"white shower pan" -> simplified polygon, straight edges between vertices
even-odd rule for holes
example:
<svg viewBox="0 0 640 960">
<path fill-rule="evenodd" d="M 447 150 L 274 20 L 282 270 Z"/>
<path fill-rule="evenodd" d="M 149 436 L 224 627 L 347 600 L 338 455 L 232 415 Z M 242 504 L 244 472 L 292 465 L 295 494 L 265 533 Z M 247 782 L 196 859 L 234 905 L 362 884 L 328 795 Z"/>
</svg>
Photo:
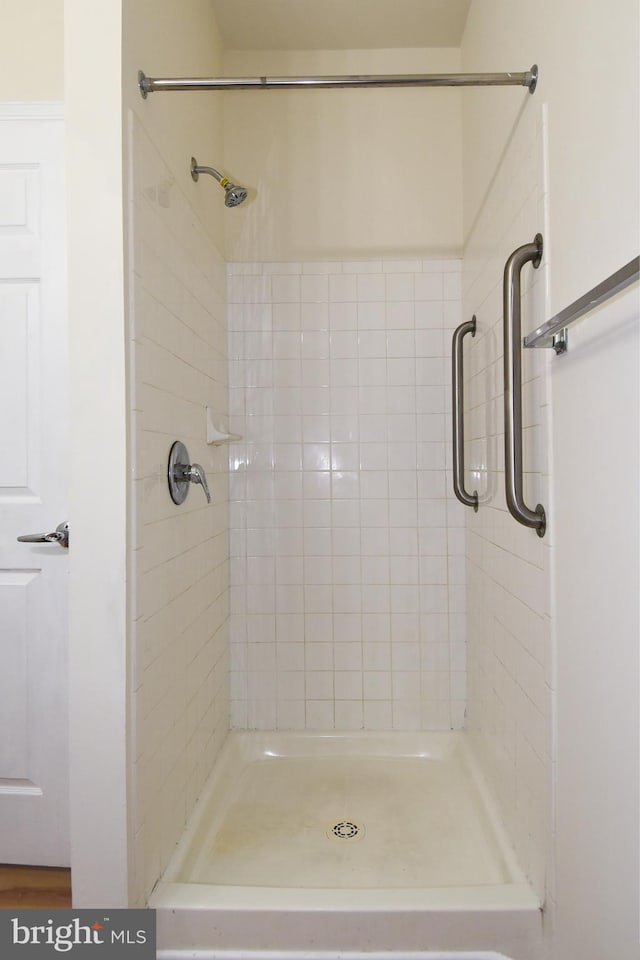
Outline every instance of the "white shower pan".
<svg viewBox="0 0 640 960">
<path fill-rule="evenodd" d="M 365 952 L 367 957 L 471 958 L 496 957 L 495 950 L 518 960 L 536 960 L 541 928 L 540 905 L 519 868 L 491 804 L 465 733 L 340 733 L 235 732 L 230 735 L 168 870 L 154 891 L 148 906 L 156 909 L 159 958 L 225 960 L 282 958 L 286 960 L 355 960 Z M 486 952 L 448 954 L 449 950 Z"/>
</svg>

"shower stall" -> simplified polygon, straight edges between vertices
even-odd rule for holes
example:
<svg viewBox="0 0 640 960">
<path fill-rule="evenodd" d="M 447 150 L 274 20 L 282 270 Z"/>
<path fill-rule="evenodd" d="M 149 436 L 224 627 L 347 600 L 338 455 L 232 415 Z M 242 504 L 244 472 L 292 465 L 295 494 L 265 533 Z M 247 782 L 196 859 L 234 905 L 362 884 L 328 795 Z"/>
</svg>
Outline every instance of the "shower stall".
<svg viewBox="0 0 640 960">
<path fill-rule="evenodd" d="M 229 429 L 241 438 L 229 446 L 230 561 L 230 733 L 197 806 L 197 816 L 149 902 L 158 910 L 160 945 L 167 951 L 200 947 L 291 950 L 317 944 L 328 950 L 375 946 L 394 952 L 423 948 L 426 928 L 435 947 L 502 949 L 519 958 L 532 956 L 540 941 L 543 876 L 527 865 L 537 893 L 528 883 L 493 804 L 465 724 L 467 704 L 465 649 L 465 511 L 453 496 L 451 446 L 451 340 L 463 314 L 462 261 L 452 256 L 231 263 L 227 266 Z M 540 113 L 528 105 L 513 145 L 502 161 L 500 174 L 509 179 L 528 146 L 529 199 L 513 231 L 535 232 L 544 199 Z M 390 96 L 405 96 L 412 77 L 370 76 L 288 80 L 299 110 L 314 83 L 339 98 L 350 85 L 403 86 Z M 519 85 L 534 93 L 538 70 L 515 74 L 415 76 L 415 86 Z M 472 473 L 483 509 L 498 498 L 486 473 L 487 445 L 500 435 L 497 426 L 483 435 L 473 422 Z M 223 87 L 221 80 L 149 80 L 141 70 L 139 85 L 145 101 L 154 92 L 191 93 Z M 538 423 L 544 406 L 543 357 L 528 363 L 528 416 Z M 488 343 L 501 320 L 479 296 L 478 356 L 494 364 Z M 543 590 L 546 552 L 534 537 L 509 533 L 524 563 L 536 558 Z M 518 247 L 517 270 L 509 269 L 505 290 L 521 317 L 520 274 L 529 257 Z M 545 463 L 527 474 L 528 487 L 546 503 Z M 473 415 L 481 422 L 481 367 L 468 383 Z M 526 275 L 526 310 L 544 309 L 544 297 Z M 148 155 L 133 197 L 142 197 L 156 163 Z M 505 384 L 504 395 L 523 394 L 520 368 Z M 282 921 L 293 903 L 301 915 L 293 932 Z M 522 437 L 517 440 L 518 492 L 522 496 Z M 225 662 L 222 651 L 213 666 L 216 688 Z M 281 83 L 264 77 L 255 98 Z M 260 188 L 246 217 L 259 216 Z M 149 270 L 133 265 L 144 288 Z M 542 712 L 542 692 L 535 690 L 534 711 Z M 544 631 L 543 608 L 532 611 Z M 522 433 L 521 407 L 512 428 Z M 494 216 L 489 197 L 484 206 L 489 222 Z M 242 131 L 242 104 L 233 106 Z M 208 522 L 199 497 L 200 525 Z M 423 922 L 406 923 L 418 909 Z M 251 91 L 249 77 L 234 82 Z M 538 239 L 534 266 L 543 259 Z M 307 914 L 320 910 L 315 925 Z"/>
<path fill-rule="evenodd" d="M 549 3 L 544 31 L 522 10 L 508 57 L 498 38 L 511 28 L 505 5 L 495 2 L 495 40 L 477 2 L 471 3 L 464 31 L 441 45 L 327 49 L 242 49 L 223 37 L 224 10 L 193 0 L 190 24 L 162 5 L 173 31 L 131 10 L 125 17 L 123 69 L 128 492 L 127 537 L 127 809 L 121 899 L 157 910 L 160 955 L 166 957 L 445 956 L 567 960 L 555 943 L 575 944 L 580 934 L 565 905 L 573 881 L 570 852 L 591 820 L 569 824 L 574 789 L 595 790 L 568 741 L 582 721 L 580 702 L 567 695 L 575 662 L 597 662 L 596 644 L 574 650 L 590 628 L 570 624 L 582 604 L 571 592 L 567 543 L 577 544 L 555 468 L 571 469 L 557 429 L 584 396 L 595 366 L 588 334 L 569 332 L 566 354 L 527 348 L 521 342 L 637 254 L 618 201 L 597 178 L 611 145 L 575 146 L 607 205 L 606 243 L 586 243 L 588 212 L 572 192 L 563 129 L 574 122 L 576 143 L 587 135 L 572 111 L 576 84 L 590 74 L 585 59 L 569 79 L 548 36 L 566 36 L 566 24 Z M 636 306 L 634 286 L 609 308 L 625 362 L 631 362 Z M 595 736 L 603 777 L 618 777 L 604 728 Z M 627 710 L 631 693 L 624 683 L 607 701 L 612 712 Z M 633 550 L 616 525 L 615 572 Z M 618 148 L 619 177 L 631 190 L 633 159 Z M 632 816 L 625 805 L 624 828 L 608 842 L 630 848 Z M 593 556 L 581 548 L 603 597 L 612 598 Z M 593 4 L 581 30 L 591 36 L 604 29 Z M 181 504 L 169 494 L 169 474 L 191 492 Z M 587 665 L 579 688 L 601 710 Z M 629 145 L 625 125 L 613 123 L 608 139 Z M 628 629 L 619 625 L 629 670 L 634 664 Z M 604 551 L 613 529 L 593 518 Z M 616 906 L 627 917 L 636 881 Z M 557 780 L 563 762 L 574 779 Z"/>
</svg>

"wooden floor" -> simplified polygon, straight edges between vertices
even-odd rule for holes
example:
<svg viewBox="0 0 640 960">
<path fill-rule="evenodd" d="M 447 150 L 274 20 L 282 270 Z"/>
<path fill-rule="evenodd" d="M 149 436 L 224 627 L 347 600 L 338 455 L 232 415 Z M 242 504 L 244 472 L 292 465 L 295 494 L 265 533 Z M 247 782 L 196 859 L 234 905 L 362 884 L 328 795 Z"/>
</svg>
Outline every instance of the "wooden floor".
<svg viewBox="0 0 640 960">
<path fill-rule="evenodd" d="M 13 908 L 71 908 L 71 887 L 70 870 L 65 868 L 0 865 L 0 909 Z"/>
</svg>

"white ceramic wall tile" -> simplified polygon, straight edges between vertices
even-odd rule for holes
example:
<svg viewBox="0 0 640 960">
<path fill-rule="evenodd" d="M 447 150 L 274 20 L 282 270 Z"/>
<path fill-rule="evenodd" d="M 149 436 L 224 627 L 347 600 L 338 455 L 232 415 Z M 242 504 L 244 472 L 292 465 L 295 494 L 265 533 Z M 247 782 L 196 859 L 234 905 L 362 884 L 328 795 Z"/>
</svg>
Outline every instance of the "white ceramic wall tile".
<svg viewBox="0 0 640 960">
<path fill-rule="evenodd" d="M 239 726 L 321 729 L 446 729 L 464 724 L 465 636 L 455 618 L 464 617 L 464 527 L 452 504 L 444 451 L 450 428 L 446 400 L 451 333 L 445 327 L 445 298 L 457 296 L 461 266 L 456 260 L 328 263 L 251 265 L 246 269 L 229 266 L 230 303 L 229 313 L 231 428 L 246 439 L 230 449 L 231 554 L 235 559 L 231 627 L 234 669 L 232 723 Z M 447 537 L 448 505 L 459 536 Z"/>
<path fill-rule="evenodd" d="M 543 130 L 538 108 L 532 103 L 521 115 L 467 245 L 462 278 L 464 316 L 477 315 L 478 333 L 465 347 L 468 487 L 476 487 L 481 495 L 479 512 L 464 511 L 467 530 L 466 609 L 468 640 L 469 727 L 478 738 L 502 813 L 520 857 L 541 899 L 545 899 L 551 832 L 550 805 L 551 790 L 550 695 L 548 665 L 551 640 L 549 613 L 550 564 L 553 515 L 544 541 L 512 519 L 505 508 L 502 393 L 502 326 L 501 279 L 505 261 L 513 250 L 546 229 L 539 216 L 545 200 Z M 547 365 L 550 359 L 545 351 L 523 351 L 525 435 L 525 498 L 528 504 L 549 504 Z M 548 316 L 544 293 L 547 261 L 536 272 L 528 264 L 523 271 L 523 335 Z M 461 576 L 453 558 L 449 561 L 451 615 L 464 615 Z M 451 701 L 464 702 L 464 678 L 458 670 L 458 650 L 455 641 L 452 646 L 456 668 L 452 674 Z M 458 294 L 458 277 L 453 274 L 445 281 L 445 296 Z"/>
<path fill-rule="evenodd" d="M 133 240 L 130 266 L 131 310 L 130 372 L 136 401 L 131 433 L 132 497 L 137 534 L 130 561 L 135 600 L 130 627 L 138 681 L 134 695 L 136 796 L 134 805 L 136 884 L 143 884 L 143 903 L 168 861 L 228 731 L 229 620 L 228 479 L 226 451 L 206 445 L 206 406 L 211 408 L 224 426 L 228 410 L 225 264 L 153 144 L 134 119 L 131 147 L 134 173 L 128 212 Z M 183 507 L 173 505 L 167 489 L 166 466 L 170 446 L 176 438 L 185 441 L 192 459 L 205 465 L 214 503 L 208 507 L 200 490 L 194 488 Z M 257 652 L 258 644 L 249 644 L 250 659 L 238 644 L 234 649 L 232 684 L 237 696 L 247 690 L 247 670 L 273 670 L 272 644 Z M 247 567 L 244 557 L 237 556 L 231 576 L 244 592 Z M 244 266 L 234 288 L 243 299 L 255 277 Z M 243 358 L 247 344 L 244 331 L 237 327 L 232 346 L 233 357 Z M 268 557 L 262 568 L 252 556 L 254 578 L 269 576 Z M 253 329 L 240 307 L 237 314 Z"/>
</svg>

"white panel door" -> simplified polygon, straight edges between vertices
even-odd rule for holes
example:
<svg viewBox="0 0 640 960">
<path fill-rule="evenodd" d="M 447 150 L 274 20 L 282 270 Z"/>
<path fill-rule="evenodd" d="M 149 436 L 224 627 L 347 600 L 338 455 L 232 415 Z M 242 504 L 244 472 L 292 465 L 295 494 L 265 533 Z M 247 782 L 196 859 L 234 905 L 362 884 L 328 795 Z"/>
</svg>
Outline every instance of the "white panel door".
<svg viewBox="0 0 640 960">
<path fill-rule="evenodd" d="M 18 543 L 18 535 L 52 531 L 67 518 L 68 440 L 64 206 L 64 131 L 60 108 L 17 108 L 0 105 L 0 842 L 0 862 L 63 865 L 69 864 L 67 686 L 67 605 L 68 551 L 55 543 Z"/>
</svg>

